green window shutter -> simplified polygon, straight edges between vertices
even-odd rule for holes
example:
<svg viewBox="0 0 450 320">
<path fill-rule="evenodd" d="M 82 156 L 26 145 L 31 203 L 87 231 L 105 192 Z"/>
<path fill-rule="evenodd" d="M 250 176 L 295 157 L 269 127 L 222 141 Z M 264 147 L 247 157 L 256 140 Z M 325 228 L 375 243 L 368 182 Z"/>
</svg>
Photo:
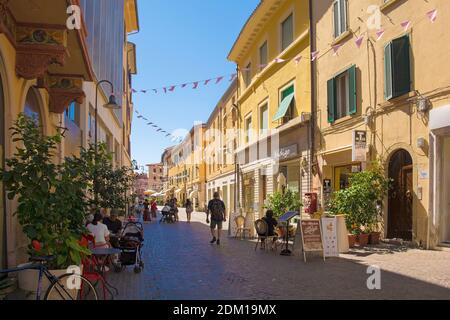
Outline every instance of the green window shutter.
<svg viewBox="0 0 450 320">
<path fill-rule="evenodd" d="M 410 45 L 408 35 L 403 37 L 392 41 L 392 67 L 393 97 L 397 97 L 410 92 L 411 87 L 410 68 Z"/>
<path fill-rule="evenodd" d="M 335 78 L 328 80 L 327 85 L 328 105 L 328 122 L 332 124 L 335 120 L 336 99 L 335 96 Z"/>
<path fill-rule="evenodd" d="M 357 113 L 357 98 L 356 77 L 356 66 L 354 65 L 348 70 L 349 74 L 349 115 L 353 115 Z"/>
<path fill-rule="evenodd" d="M 385 99 L 387 100 L 393 98 L 392 77 L 392 43 L 390 43 L 385 47 L 384 52 L 384 67 L 385 71 L 384 78 L 384 87 Z"/>
</svg>

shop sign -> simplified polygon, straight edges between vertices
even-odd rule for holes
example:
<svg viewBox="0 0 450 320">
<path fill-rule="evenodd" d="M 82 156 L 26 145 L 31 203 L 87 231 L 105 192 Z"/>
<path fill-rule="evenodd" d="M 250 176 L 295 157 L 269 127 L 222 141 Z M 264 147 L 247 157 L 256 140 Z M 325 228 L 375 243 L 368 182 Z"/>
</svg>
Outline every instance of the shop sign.
<svg viewBox="0 0 450 320">
<path fill-rule="evenodd" d="M 314 219 L 309 220 L 301 220 L 300 224 L 301 228 L 302 242 L 303 253 L 305 262 L 306 262 L 306 252 L 323 251 L 322 233 L 320 220 Z"/>
<path fill-rule="evenodd" d="M 322 218 L 323 233 L 324 253 L 325 257 L 338 257 L 339 255 L 337 235 L 337 220 L 335 216 L 331 218 Z"/>
<path fill-rule="evenodd" d="M 280 148 L 279 152 L 277 153 L 275 153 L 275 158 L 279 160 L 284 160 L 298 155 L 298 145 L 296 144 L 294 144 L 289 146 Z"/>
<path fill-rule="evenodd" d="M 367 152 L 366 153 L 367 141 L 367 133 L 366 131 L 358 130 L 354 130 L 353 133 L 352 154 L 352 161 L 355 162 L 366 162 Z"/>
</svg>

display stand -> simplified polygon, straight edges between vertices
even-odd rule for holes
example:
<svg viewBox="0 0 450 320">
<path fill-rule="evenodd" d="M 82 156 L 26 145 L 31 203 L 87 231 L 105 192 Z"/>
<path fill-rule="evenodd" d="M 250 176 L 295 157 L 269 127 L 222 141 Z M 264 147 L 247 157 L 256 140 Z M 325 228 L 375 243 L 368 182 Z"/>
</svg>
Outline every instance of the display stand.
<svg viewBox="0 0 450 320">
<path fill-rule="evenodd" d="M 302 242 L 304 262 L 306 262 L 306 252 L 322 252 L 323 259 L 325 262 L 325 255 L 323 245 L 323 240 L 322 242 L 323 237 L 321 225 L 321 221 L 317 219 L 312 219 L 304 220 L 302 219 L 300 223 L 301 225 Z"/>
<path fill-rule="evenodd" d="M 293 251 L 289 250 L 289 230 L 290 220 L 295 217 L 298 216 L 299 216 L 299 212 L 290 211 L 292 212 L 288 212 L 283 215 L 278 219 L 281 222 L 285 222 L 286 224 L 285 239 L 285 249 L 281 251 L 281 255 L 286 256 L 291 256 Z"/>
</svg>

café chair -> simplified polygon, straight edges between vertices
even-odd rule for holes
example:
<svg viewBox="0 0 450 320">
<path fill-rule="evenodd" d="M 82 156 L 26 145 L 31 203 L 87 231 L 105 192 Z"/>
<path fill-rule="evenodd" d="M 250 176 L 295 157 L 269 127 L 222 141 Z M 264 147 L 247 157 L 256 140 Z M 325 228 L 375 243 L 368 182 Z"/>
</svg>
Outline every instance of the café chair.
<svg viewBox="0 0 450 320">
<path fill-rule="evenodd" d="M 235 238 L 236 238 L 240 237 L 241 241 L 245 237 L 246 232 L 250 238 L 250 228 L 246 227 L 245 226 L 245 217 L 241 215 L 239 216 L 238 216 L 234 219 L 236 226 Z"/>
<path fill-rule="evenodd" d="M 256 232 L 258 236 L 257 242 L 255 247 L 255 251 L 256 251 L 259 244 L 261 243 L 261 245 L 264 244 L 264 249 L 269 250 L 269 244 L 274 242 L 278 237 L 276 236 L 269 236 L 268 233 L 269 232 L 267 223 L 264 220 L 260 219 L 256 221 L 255 222 L 255 226 Z"/>
</svg>

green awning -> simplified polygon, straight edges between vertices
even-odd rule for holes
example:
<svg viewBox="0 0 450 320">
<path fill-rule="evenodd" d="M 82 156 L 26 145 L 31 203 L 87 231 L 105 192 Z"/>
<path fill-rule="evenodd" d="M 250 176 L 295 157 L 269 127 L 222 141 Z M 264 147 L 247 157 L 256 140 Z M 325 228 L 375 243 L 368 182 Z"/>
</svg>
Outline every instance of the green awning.
<svg viewBox="0 0 450 320">
<path fill-rule="evenodd" d="M 295 93 L 292 93 L 290 94 L 284 98 L 279 107 L 278 110 L 273 119 L 273 121 L 276 121 L 284 117 L 285 116 L 288 109 L 291 104 L 293 99 L 294 99 Z"/>
</svg>

